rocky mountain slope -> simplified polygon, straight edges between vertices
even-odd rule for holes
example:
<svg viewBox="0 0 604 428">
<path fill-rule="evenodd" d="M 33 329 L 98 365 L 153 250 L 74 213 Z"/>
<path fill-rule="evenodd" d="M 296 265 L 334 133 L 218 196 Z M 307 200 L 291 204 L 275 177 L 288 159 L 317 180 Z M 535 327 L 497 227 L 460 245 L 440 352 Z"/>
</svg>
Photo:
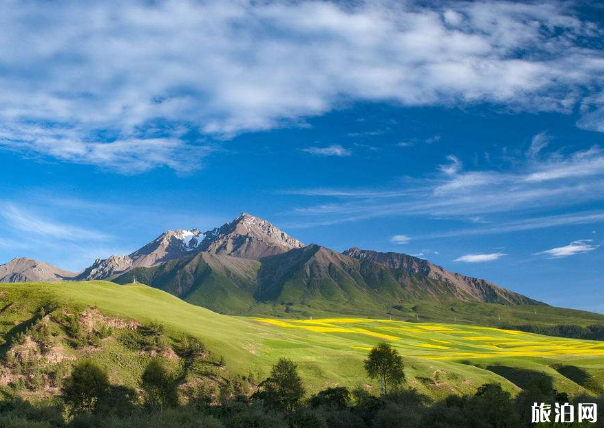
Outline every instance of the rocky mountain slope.
<svg viewBox="0 0 604 428">
<path fill-rule="evenodd" d="M 243 212 L 237 219 L 211 231 L 206 233 L 206 237 L 200 246 L 200 250 L 215 254 L 220 254 L 254 260 L 259 260 L 264 257 L 281 254 L 293 249 L 305 247 L 303 243 L 291 237 L 265 220 Z"/>
<path fill-rule="evenodd" d="M 46 263 L 27 258 L 15 258 L 9 262 L 0 266 L 0 282 L 17 282 L 38 281 L 47 282 L 60 281 L 73 278 L 76 274 L 68 271 L 63 270 Z"/>
<path fill-rule="evenodd" d="M 377 263 L 390 269 L 398 281 L 403 284 L 411 284 L 414 279 L 418 280 L 436 282 L 442 284 L 448 289 L 451 296 L 463 301 L 472 301 L 517 304 L 536 304 L 536 301 L 519 294 L 495 285 L 485 280 L 470 277 L 449 271 L 426 260 L 403 254 L 391 252 L 380 252 L 351 248 L 342 253 L 348 256 L 357 259 L 364 263 Z M 429 293 L 434 290 L 427 289 Z"/>
<path fill-rule="evenodd" d="M 149 267 L 199 251 L 199 247 L 204 238 L 204 234 L 197 229 L 189 230 L 178 229 L 173 231 L 171 230 L 165 232 L 151 242 L 127 256 L 119 255 L 110 257 L 106 259 L 98 259 L 89 267 L 77 276 L 76 280 L 85 280 L 106 279 L 129 270 L 136 267 Z"/>
<path fill-rule="evenodd" d="M 271 256 L 266 256 L 257 261 L 228 255 L 222 252 L 215 253 L 201 252 L 196 255 L 175 260 L 149 268 L 137 268 L 113 279 L 119 283 L 142 282 L 171 293 L 187 301 L 222 313 L 235 314 L 285 314 L 305 316 L 312 313 L 371 314 L 386 314 L 406 305 L 416 306 L 420 301 L 445 305 L 451 302 L 474 303 L 494 303 L 506 305 L 541 305 L 537 301 L 494 285 L 484 280 L 459 275 L 420 259 L 402 254 L 376 252 L 354 249 L 341 253 L 313 244 Z M 240 239 L 233 233 L 229 237 L 234 240 Z"/>
<path fill-rule="evenodd" d="M 203 252 L 254 260 L 258 260 L 264 257 L 283 253 L 295 248 L 303 248 L 304 244 L 275 227 L 267 221 L 243 212 L 238 218 L 218 228 L 202 233 L 198 229 L 188 230 L 178 230 L 165 232 L 153 241 L 128 256 L 112 256 L 106 259 L 98 259 L 76 278 L 80 280 L 109 279 L 110 278 L 138 267 L 152 267 L 168 261 Z"/>
</svg>

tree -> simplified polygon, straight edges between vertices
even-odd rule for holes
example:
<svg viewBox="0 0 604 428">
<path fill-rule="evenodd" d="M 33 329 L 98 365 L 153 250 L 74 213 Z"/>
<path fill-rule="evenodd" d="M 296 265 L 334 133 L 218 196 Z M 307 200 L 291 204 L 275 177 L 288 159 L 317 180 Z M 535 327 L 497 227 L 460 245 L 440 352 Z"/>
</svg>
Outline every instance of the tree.
<svg viewBox="0 0 604 428">
<path fill-rule="evenodd" d="M 381 343 L 372 349 L 364 363 L 365 370 L 370 378 L 379 380 L 384 394 L 387 393 L 389 387 L 395 387 L 401 384 L 405 380 L 403 360 L 396 350 L 386 343 Z"/>
<path fill-rule="evenodd" d="M 304 395 L 305 391 L 302 380 L 297 371 L 297 365 L 290 360 L 282 358 L 272 368 L 270 376 L 259 385 L 264 389 L 260 392 L 255 394 L 255 397 L 261 399 L 267 407 L 275 408 L 288 411 L 294 410 Z"/>
<path fill-rule="evenodd" d="M 110 386 L 107 371 L 92 361 L 85 360 L 75 365 L 71 375 L 66 381 L 62 390 L 63 396 L 66 402 L 72 406 L 74 410 L 85 410 L 90 411 L 94 410 L 98 402 L 102 400 L 107 395 Z"/>
<path fill-rule="evenodd" d="M 325 406 L 340 410 L 345 409 L 348 405 L 351 399 L 349 390 L 344 387 L 332 387 L 321 391 L 310 398 L 310 405 L 314 408 Z"/>
<path fill-rule="evenodd" d="M 509 392 L 503 390 L 500 384 L 485 384 L 479 387 L 475 395 L 468 401 L 467 410 L 471 416 L 470 420 L 479 421 L 486 426 L 501 428 L 511 428 L 520 426 L 519 420 L 514 407 L 514 403 Z"/>
<path fill-rule="evenodd" d="M 146 394 L 146 405 L 152 408 L 162 410 L 167 407 L 174 407 L 178 405 L 178 400 L 176 380 L 161 360 L 157 359 L 150 362 L 147 366 L 142 376 L 142 387 Z"/>
</svg>

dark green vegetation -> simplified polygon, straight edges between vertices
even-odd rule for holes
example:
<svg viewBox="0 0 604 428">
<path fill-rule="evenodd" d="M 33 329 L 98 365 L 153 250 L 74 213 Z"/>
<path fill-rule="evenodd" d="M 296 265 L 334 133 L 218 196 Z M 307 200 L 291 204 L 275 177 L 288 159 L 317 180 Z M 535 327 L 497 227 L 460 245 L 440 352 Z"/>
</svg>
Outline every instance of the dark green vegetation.
<svg viewBox="0 0 604 428">
<path fill-rule="evenodd" d="M 512 328 L 519 325 L 550 328 L 553 333 L 559 324 L 586 327 L 590 325 L 604 325 L 604 316 L 587 312 L 551 307 L 496 286 L 485 281 L 454 274 L 421 259 L 394 253 L 378 253 L 359 250 L 346 252 L 349 256 L 315 245 L 311 245 L 281 254 L 263 258 L 259 261 L 202 252 L 147 268 L 136 268 L 114 279 L 116 283 L 124 284 L 136 281 L 164 290 L 189 302 L 223 314 L 269 316 L 292 318 L 327 317 L 335 314 L 379 318 L 392 318 L 411 321 L 442 322 Z M 590 339 L 604 339 L 603 329 L 594 328 Z"/>
<path fill-rule="evenodd" d="M 166 360 L 156 359 L 148 364 L 139 383 L 144 392 L 140 397 L 135 390 L 110 384 L 108 373 L 101 365 L 88 361 L 76 365 L 61 391 L 62 395 L 54 400 L 44 400 L 33 404 L 16 397 L 5 397 L 0 403 L 0 425 L 4 428 L 247 428 L 533 428 L 531 406 L 535 403 L 546 403 L 553 407 L 558 403 L 598 403 L 598 423 L 564 424 L 564 426 L 603 426 L 604 398 L 581 396 L 570 399 L 568 395 L 558 391 L 545 379 L 528 380 L 526 388 L 515 397 L 496 383 L 482 384 L 474 394 L 461 396 L 451 395 L 436 401 L 406 386 L 393 388 L 388 392 L 377 395 L 362 388 L 329 387 L 305 399 L 303 385 L 294 362 L 282 358 L 272 368 L 270 377 L 258 385 L 253 395 L 232 390 L 222 391 L 218 399 L 201 388 L 186 401 L 180 400 L 174 389 L 175 375 L 171 373 Z M 378 355 L 389 347 L 380 345 L 372 350 Z M 400 357 L 395 351 L 389 348 L 393 357 Z M 552 422 L 538 426 L 559 426 Z M 90 388 L 85 392 L 86 380 Z"/>
<path fill-rule="evenodd" d="M 593 324 L 585 326 L 583 325 L 570 324 L 548 325 L 535 325 L 525 324 L 523 325 L 510 325 L 509 328 L 526 332 L 552 336 L 575 338 L 593 340 L 604 340 L 604 324 Z"/>
</svg>

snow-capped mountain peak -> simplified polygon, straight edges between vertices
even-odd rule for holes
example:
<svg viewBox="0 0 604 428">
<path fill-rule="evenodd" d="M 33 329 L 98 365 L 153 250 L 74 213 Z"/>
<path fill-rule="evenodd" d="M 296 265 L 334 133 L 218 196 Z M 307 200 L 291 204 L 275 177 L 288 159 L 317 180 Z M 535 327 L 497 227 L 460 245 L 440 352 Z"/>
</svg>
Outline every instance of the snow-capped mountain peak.
<svg viewBox="0 0 604 428">
<path fill-rule="evenodd" d="M 182 241 L 183 248 L 187 251 L 192 251 L 197 249 L 203 241 L 206 235 L 202 233 L 197 229 L 186 230 L 180 229 L 174 230 L 172 236 L 178 240 Z"/>
<path fill-rule="evenodd" d="M 184 229 L 168 230 L 146 245 L 127 256 L 112 256 L 106 259 L 100 259 L 78 276 L 78 279 L 101 279 L 108 278 L 135 268 L 155 266 L 164 262 L 204 251 L 211 253 L 256 260 L 272 255 L 284 253 L 292 249 L 304 247 L 303 243 L 291 237 L 265 220 L 251 215 L 244 212 L 234 220 L 219 227 L 204 233 L 197 229 Z"/>
</svg>

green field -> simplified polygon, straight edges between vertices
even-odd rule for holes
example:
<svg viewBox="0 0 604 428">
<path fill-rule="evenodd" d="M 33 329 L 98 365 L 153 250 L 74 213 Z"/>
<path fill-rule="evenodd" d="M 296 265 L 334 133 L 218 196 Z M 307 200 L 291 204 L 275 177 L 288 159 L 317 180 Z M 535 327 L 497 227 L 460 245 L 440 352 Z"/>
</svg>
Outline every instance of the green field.
<svg viewBox="0 0 604 428">
<path fill-rule="evenodd" d="M 280 357 L 290 358 L 299 364 L 302 375 L 310 392 L 335 384 L 353 387 L 360 385 L 371 386 L 372 382 L 364 375 L 362 363 L 369 349 L 380 341 L 389 341 L 404 356 L 408 384 L 433 397 L 440 397 L 454 393 L 470 393 L 485 382 L 499 382 L 509 391 L 518 391 L 535 378 L 550 382 L 558 389 L 572 394 L 585 393 L 601 393 L 604 376 L 604 342 L 558 338 L 492 328 L 452 324 L 416 323 L 393 320 L 379 320 L 352 318 L 294 320 L 225 316 L 187 303 L 167 293 L 140 284 L 123 286 L 108 282 L 99 281 L 83 283 L 58 283 L 0 284 L 0 332 L 6 344 L 19 325 L 26 323 L 36 309 L 44 304 L 53 303 L 62 307 L 83 309 L 94 306 L 105 314 L 136 320 L 145 324 L 156 322 L 163 324 L 170 335 L 190 334 L 200 339 L 214 354 L 224 356 L 228 369 L 241 374 L 254 373 L 266 377 L 271 367 Z M 108 363 L 110 371 L 120 371 L 120 365 Z"/>
</svg>

